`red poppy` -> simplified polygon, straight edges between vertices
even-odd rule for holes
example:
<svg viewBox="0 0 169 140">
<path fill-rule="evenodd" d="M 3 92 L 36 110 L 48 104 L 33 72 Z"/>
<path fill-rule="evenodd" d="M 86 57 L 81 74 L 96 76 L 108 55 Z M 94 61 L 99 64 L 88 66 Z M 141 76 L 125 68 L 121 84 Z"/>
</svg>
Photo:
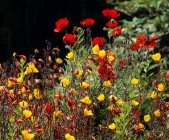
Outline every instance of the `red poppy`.
<svg viewBox="0 0 169 140">
<path fill-rule="evenodd" d="M 126 63 L 128 61 L 124 59 L 125 60 L 119 60 L 119 66 L 123 67 Z"/>
<path fill-rule="evenodd" d="M 110 21 L 106 23 L 106 27 L 110 28 L 114 28 L 118 26 L 118 21 L 116 20 L 114 20 L 113 23 Z"/>
<path fill-rule="evenodd" d="M 142 45 L 138 43 L 134 43 L 130 45 L 130 49 L 133 51 L 135 51 L 139 50 L 142 46 Z"/>
<path fill-rule="evenodd" d="M 53 107 L 53 105 L 49 103 L 48 102 L 45 106 L 45 111 L 46 109 L 47 113 L 50 113 L 52 111 Z"/>
<path fill-rule="evenodd" d="M 157 44 L 156 39 L 158 39 L 158 36 L 153 36 L 148 39 L 150 40 L 146 40 L 144 43 L 144 47 L 147 49 L 150 49 L 155 47 Z"/>
<path fill-rule="evenodd" d="M 91 18 L 87 18 L 83 20 L 79 23 L 83 26 L 91 26 L 96 22 Z"/>
<path fill-rule="evenodd" d="M 103 16 L 113 19 L 119 17 L 120 16 L 120 12 L 119 14 L 115 9 L 107 9 L 102 11 Z"/>
<path fill-rule="evenodd" d="M 101 37 L 95 37 L 92 42 L 93 45 L 97 45 L 98 43 L 99 46 L 103 46 L 104 42 L 104 39 Z"/>
<path fill-rule="evenodd" d="M 121 28 L 117 28 L 112 31 L 112 36 L 115 37 L 122 34 L 122 29 Z"/>
<path fill-rule="evenodd" d="M 63 41 L 67 46 L 67 44 L 71 44 L 71 45 L 75 43 L 76 36 L 72 34 L 65 34 L 64 38 L 63 36 Z"/>
<path fill-rule="evenodd" d="M 68 26 L 69 22 L 67 18 L 62 18 L 60 19 L 55 22 L 56 28 L 55 27 L 54 32 L 60 32 L 60 31 Z"/>
</svg>

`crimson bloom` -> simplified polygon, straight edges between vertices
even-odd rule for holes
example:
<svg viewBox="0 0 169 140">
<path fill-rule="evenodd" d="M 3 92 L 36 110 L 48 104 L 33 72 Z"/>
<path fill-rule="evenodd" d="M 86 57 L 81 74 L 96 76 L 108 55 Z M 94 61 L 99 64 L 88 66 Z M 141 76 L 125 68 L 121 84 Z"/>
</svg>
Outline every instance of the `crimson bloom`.
<svg viewBox="0 0 169 140">
<path fill-rule="evenodd" d="M 112 22 L 110 21 L 106 23 L 106 27 L 110 28 L 114 28 L 118 26 L 118 22 L 119 21 L 115 20 Z"/>
<path fill-rule="evenodd" d="M 93 45 L 96 45 L 103 46 L 104 42 L 104 39 L 101 37 L 95 37 L 92 42 Z"/>
<path fill-rule="evenodd" d="M 125 60 L 119 60 L 119 66 L 123 67 L 126 63 L 128 61 L 124 59 Z"/>
<path fill-rule="evenodd" d="M 62 18 L 58 20 L 55 22 L 56 28 L 55 27 L 54 32 L 59 32 L 68 26 L 69 22 L 67 18 L 65 17 L 66 18 Z"/>
<path fill-rule="evenodd" d="M 113 19 L 119 17 L 120 16 L 120 12 L 119 14 L 115 9 L 107 9 L 102 11 L 103 16 L 105 16 L 105 17 Z"/>
<path fill-rule="evenodd" d="M 130 49 L 133 51 L 135 51 L 139 50 L 142 46 L 142 45 L 138 43 L 134 43 L 130 45 Z"/>
<path fill-rule="evenodd" d="M 156 39 L 159 37 L 157 36 L 153 36 L 151 37 L 144 42 L 144 46 L 146 49 L 150 49 L 155 47 L 157 44 Z"/>
<path fill-rule="evenodd" d="M 47 112 L 47 113 L 51 113 L 52 109 L 53 109 L 53 105 L 49 103 L 48 102 L 45 106 L 45 108 Z"/>
<path fill-rule="evenodd" d="M 83 26 L 87 26 L 85 27 L 91 26 L 95 23 L 94 19 L 91 18 L 87 18 L 83 20 L 79 23 Z"/>
<path fill-rule="evenodd" d="M 71 44 L 71 45 L 75 43 L 76 36 L 72 34 L 65 34 L 64 38 L 63 36 L 63 41 L 67 46 L 67 44 Z"/>
<path fill-rule="evenodd" d="M 122 29 L 121 28 L 117 28 L 112 31 L 112 36 L 115 37 L 122 34 Z"/>
</svg>

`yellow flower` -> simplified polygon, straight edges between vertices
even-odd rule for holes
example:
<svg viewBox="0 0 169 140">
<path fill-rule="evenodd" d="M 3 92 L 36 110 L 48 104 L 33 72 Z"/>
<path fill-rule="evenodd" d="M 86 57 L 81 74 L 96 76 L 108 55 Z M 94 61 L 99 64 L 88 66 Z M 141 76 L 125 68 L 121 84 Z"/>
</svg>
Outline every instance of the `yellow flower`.
<svg viewBox="0 0 169 140">
<path fill-rule="evenodd" d="M 134 78 L 131 80 L 131 84 L 136 85 L 139 83 L 139 79 Z"/>
<path fill-rule="evenodd" d="M 155 111 L 154 114 L 156 117 L 160 117 L 161 114 L 159 109 Z"/>
<path fill-rule="evenodd" d="M 66 140 L 76 140 L 74 136 L 73 136 L 68 133 L 66 134 L 65 135 Z"/>
<path fill-rule="evenodd" d="M 13 98 L 14 96 L 14 89 L 10 89 L 9 92 L 12 96 Z"/>
<path fill-rule="evenodd" d="M 33 90 L 34 97 L 37 99 L 43 98 L 42 97 L 42 96 L 39 89 L 37 89 L 37 88 Z"/>
<path fill-rule="evenodd" d="M 13 82 L 8 79 L 7 84 L 8 89 L 9 88 L 13 86 Z"/>
<path fill-rule="evenodd" d="M 23 83 L 24 77 L 22 74 L 20 77 L 16 79 L 18 83 Z"/>
<path fill-rule="evenodd" d="M 63 115 L 62 111 L 54 111 L 53 113 L 53 117 L 57 118 L 58 117 L 59 118 L 63 116 Z"/>
<path fill-rule="evenodd" d="M 70 81 L 68 79 L 64 78 L 60 81 L 60 85 L 64 87 L 68 87 L 70 85 Z"/>
<path fill-rule="evenodd" d="M 145 122 L 149 122 L 151 119 L 150 115 L 149 114 L 144 116 L 144 120 Z"/>
<path fill-rule="evenodd" d="M 99 51 L 99 57 L 104 58 L 106 56 L 106 52 L 104 50 L 100 50 L 102 51 Z"/>
<path fill-rule="evenodd" d="M 159 61 L 161 58 L 161 54 L 159 53 L 155 53 L 157 54 L 152 55 L 152 59 L 155 61 Z"/>
<path fill-rule="evenodd" d="M 28 107 L 28 102 L 24 101 L 20 101 L 22 102 L 19 102 L 19 106 L 24 109 Z"/>
<path fill-rule="evenodd" d="M 21 132 L 24 138 L 24 140 L 32 140 L 35 136 L 35 134 L 31 133 L 30 133 L 26 130 L 24 130 Z"/>
<path fill-rule="evenodd" d="M 123 100 L 119 99 L 119 101 L 118 99 L 116 103 L 119 105 L 122 105 L 123 104 Z"/>
<path fill-rule="evenodd" d="M 75 72 L 74 72 L 77 77 L 81 77 L 83 74 L 83 70 L 80 70 L 76 69 Z"/>
<path fill-rule="evenodd" d="M 117 96 L 111 95 L 110 94 L 109 99 L 111 101 L 115 100 L 113 101 L 115 101 L 119 98 L 115 97 Z"/>
<path fill-rule="evenodd" d="M 112 82 L 111 84 L 110 80 L 106 80 L 108 81 L 104 81 L 103 84 L 103 85 L 107 87 L 111 87 L 112 86 Z"/>
<path fill-rule="evenodd" d="M 90 86 L 90 84 L 86 82 L 82 82 L 81 87 L 85 89 L 89 88 Z"/>
<path fill-rule="evenodd" d="M 113 123 L 109 125 L 108 128 L 112 130 L 115 130 L 116 128 L 116 127 L 115 123 Z"/>
<path fill-rule="evenodd" d="M 97 98 L 99 101 L 104 101 L 105 97 L 104 94 L 101 93 Z"/>
<path fill-rule="evenodd" d="M 115 61 L 115 57 L 111 55 L 108 56 L 108 61 L 110 62 L 114 62 Z"/>
<path fill-rule="evenodd" d="M 88 110 L 86 107 L 84 110 L 84 116 L 92 116 L 93 115 L 92 110 Z"/>
<path fill-rule="evenodd" d="M 144 129 L 144 125 L 141 123 L 138 124 L 139 129 Z"/>
<path fill-rule="evenodd" d="M 26 118 L 27 118 L 31 117 L 32 113 L 30 110 L 25 110 L 24 109 L 23 114 L 25 117 Z"/>
<path fill-rule="evenodd" d="M 31 116 L 31 122 L 33 123 L 35 120 L 35 116 Z"/>
<path fill-rule="evenodd" d="M 69 58 L 67 59 L 72 60 L 74 57 L 74 53 L 73 52 L 69 52 L 66 56 L 66 58 Z"/>
<path fill-rule="evenodd" d="M 135 108 L 138 104 L 139 106 L 139 102 L 135 101 L 136 100 L 132 100 L 132 104 Z"/>
<path fill-rule="evenodd" d="M 28 99 L 31 100 L 32 100 L 32 94 L 29 94 L 29 95 Z"/>
<path fill-rule="evenodd" d="M 39 72 L 37 68 L 35 67 L 34 63 L 30 62 L 26 68 L 25 74 L 28 75 L 32 73 L 38 73 Z"/>
<path fill-rule="evenodd" d="M 90 96 L 87 96 L 80 101 L 85 104 L 90 105 L 92 102 L 89 97 Z"/>
<path fill-rule="evenodd" d="M 64 61 L 60 58 L 58 58 L 56 59 L 55 60 L 57 64 L 62 64 L 63 62 Z"/>
<path fill-rule="evenodd" d="M 157 92 L 153 91 L 151 94 L 151 98 L 153 99 L 157 98 Z"/>
<path fill-rule="evenodd" d="M 156 90 L 160 91 L 164 91 L 165 88 L 163 84 L 161 82 L 158 86 L 158 89 Z"/>
<path fill-rule="evenodd" d="M 108 106 L 107 110 L 108 108 L 108 110 L 112 110 L 114 107 L 113 103 L 112 105 Z"/>
<path fill-rule="evenodd" d="M 92 50 L 94 54 L 98 53 L 100 49 L 99 50 L 99 45 L 98 44 L 96 45 L 92 48 Z"/>
</svg>

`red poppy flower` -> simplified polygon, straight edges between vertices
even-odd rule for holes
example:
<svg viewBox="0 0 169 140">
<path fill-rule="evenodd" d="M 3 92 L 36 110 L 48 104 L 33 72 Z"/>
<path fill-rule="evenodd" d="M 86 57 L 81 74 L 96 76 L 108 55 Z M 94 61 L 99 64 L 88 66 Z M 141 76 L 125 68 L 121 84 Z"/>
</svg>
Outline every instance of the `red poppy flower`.
<svg viewBox="0 0 169 140">
<path fill-rule="evenodd" d="M 60 31 L 68 26 L 69 22 L 67 18 L 62 18 L 60 19 L 55 22 L 56 28 L 55 27 L 54 32 L 60 32 Z"/>
<path fill-rule="evenodd" d="M 121 28 L 117 28 L 112 31 L 112 36 L 115 37 L 122 34 L 122 29 Z"/>
<path fill-rule="evenodd" d="M 110 28 L 114 28 L 118 26 L 118 21 L 114 20 L 113 23 L 110 21 L 106 23 L 106 27 Z"/>
<path fill-rule="evenodd" d="M 103 16 L 113 19 L 119 17 L 120 16 L 120 12 L 119 14 L 115 9 L 107 9 L 102 11 Z"/>
<path fill-rule="evenodd" d="M 96 22 L 91 18 L 87 18 L 82 21 L 79 23 L 83 26 L 91 26 Z"/>
<path fill-rule="evenodd" d="M 101 37 L 95 37 L 92 42 L 93 45 L 97 45 L 98 43 L 99 46 L 103 46 L 104 42 L 104 39 Z"/>
<path fill-rule="evenodd" d="M 45 111 L 46 109 L 47 113 L 50 113 L 52 111 L 53 107 L 53 105 L 49 103 L 48 102 L 45 106 Z"/>
<path fill-rule="evenodd" d="M 134 43 L 130 45 L 130 49 L 133 51 L 135 51 L 139 50 L 142 46 L 142 45 L 138 43 Z"/>
<path fill-rule="evenodd" d="M 124 59 L 125 60 L 119 60 L 119 66 L 123 67 L 126 63 L 128 61 Z"/>
<path fill-rule="evenodd" d="M 64 38 L 63 36 L 63 41 L 67 46 L 67 44 L 71 44 L 71 45 L 75 43 L 76 36 L 71 34 L 65 34 Z"/>
<path fill-rule="evenodd" d="M 158 36 L 153 36 L 148 39 L 150 40 L 146 40 L 144 43 L 144 47 L 147 49 L 150 49 L 155 47 L 157 44 L 156 39 L 158 39 Z"/>
</svg>

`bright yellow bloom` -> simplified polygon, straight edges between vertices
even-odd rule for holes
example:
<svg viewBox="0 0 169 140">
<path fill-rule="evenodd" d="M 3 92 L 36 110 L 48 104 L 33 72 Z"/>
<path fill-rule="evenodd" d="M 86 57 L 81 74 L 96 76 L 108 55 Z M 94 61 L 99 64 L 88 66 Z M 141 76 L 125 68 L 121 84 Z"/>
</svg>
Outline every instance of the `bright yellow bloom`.
<svg viewBox="0 0 169 140">
<path fill-rule="evenodd" d="M 156 90 L 160 91 L 164 91 L 165 87 L 161 82 L 158 86 L 158 89 Z"/>
<path fill-rule="evenodd" d="M 106 80 L 108 81 L 104 81 L 103 84 L 105 86 L 110 88 L 112 86 L 112 82 L 111 84 L 110 80 Z"/>
<path fill-rule="evenodd" d="M 43 98 L 42 97 L 42 96 L 39 89 L 37 89 L 37 88 L 33 90 L 34 97 L 37 99 Z"/>
<path fill-rule="evenodd" d="M 53 113 L 53 117 L 58 118 L 62 117 L 63 115 L 62 111 L 54 111 Z"/>
<path fill-rule="evenodd" d="M 119 105 L 122 105 L 123 104 L 123 100 L 119 99 L 119 101 L 118 99 L 116 103 Z"/>
<path fill-rule="evenodd" d="M 114 107 L 113 103 L 112 105 L 108 106 L 107 110 L 108 108 L 108 110 L 112 110 Z"/>
<path fill-rule="evenodd" d="M 25 110 L 24 109 L 23 114 L 25 117 L 26 118 L 27 118 L 31 117 L 32 113 L 30 110 Z"/>
<path fill-rule="evenodd" d="M 145 122 L 149 122 L 151 119 L 150 115 L 149 114 L 144 116 L 144 120 Z"/>
<path fill-rule="evenodd" d="M 73 52 L 69 52 L 66 56 L 67 59 L 72 60 L 74 57 L 74 53 Z"/>
<path fill-rule="evenodd" d="M 102 93 L 96 98 L 100 101 L 104 101 L 105 97 L 103 93 Z"/>
<path fill-rule="evenodd" d="M 151 98 L 153 99 L 157 98 L 157 92 L 153 91 L 151 94 Z"/>
<path fill-rule="evenodd" d="M 74 136 L 73 136 L 68 133 L 66 134 L 65 135 L 66 140 L 76 140 Z"/>
<path fill-rule="evenodd" d="M 135 101 L 136 100 L 132 100 L 132 104 L 135 108 L 138 104 L 139 106 L 139 102 Z"/>
<path fill-rule="evenodd" d="M 104 50 L 100 50 L 102 51 L 99 51 L 99 57 L 104 58 L 106 56 L 106 52 Z"/>
<path fill-rule="evenodd" d="M 118 98 L 116 96 L 112 95 L 109 96 L 110 101 L 114 101 L 112 100 L 116 101 Z"/>
<path fill-rule="evenodd" d="M 109 125 L 108 128 L 112 130 L 115 130 L 116 128 L 116 127 L 115 123 L 113 123 Z"/>
<path fill-rule="evenodd" d="M 131 84 L 136 85 L 139 83 L 139 79 L 134 78 L 131 80 Z"/>
<path fill-rule="evenodd" d="M 9 92 L 12 96 L 13 98 L 14 96 L 14 89 L 10 89 Z"/>
<path fill-rule="evenodd" d="M 28 107 L 28 102 L 24 101 L 20 101 L 22 102 L 19 102 L 19 106 L 24 109 Z"/>
<path fill-rule="evenodd" d="M 35 134 L 31 133 L 28 132 L 28 130 L 24 130 L 21 132 L 24 138 L 24 140 L 32 140 L 35 136 Z"/>
<path fill-rule="evenodd" d="M 28 75 L 32 73 L 38 73 L 39 72 L 37 68 L 35 67 L 34 63 L 30 62 L 26 68 L 25 74 Z"/>
<path fill-rule="evenodd" d="M 161 114 L 159 109 L 155 111 L 154 114 L 156 117 L 160 117 Z"/>
<path fill-rule="evenodd" d="M 8 89 L 9 88 L 13 86 L 13 82 L 8 79 L 7 84 Z"/>
<path fill-rule="evenodd" d="M 31 100 L 32 100 L 33 96 L 32 98 L 32 94 L 29 94 L 29 95 L 28 99 Z M 36 98 L 36 97 L 35 96 L 35 98 Z"/>
<path fill-rule="evenodd" d="M 62 64 L 63 62 L 64 61 L 60 58 L 58 58 L 56 59 L 55 60 L 57 64 Z"/>
<path fill-rule="evenodd" d="M 161 54 L 159 53 L 155 53 L 157 54 L 152 55 L 152 59 L 155 61 L 159 61 L 161 58 Z"/>
<path fill-rule="evenodd" d="M 31 116 L 31 122 L 33 123 L 35 120 L 35 116 Z"/>
<path fill-rule="evenodd" d="M 92 48 L 93 53 L 95 54 L 99 52 L 100 51 L 99 46 L 98 44 L 96 45 Z"/>
<path fill-rule="evenodd" d="M 18 83 L 23 83 L 24 77 L 22 74 L 20 77 L 16 79 Z"/>
<path fill-rule="evenodd" d="M 68 87 L 70 85 L 70 81 L 68 79 L 64 78 L 60 81 L 60 85 L 64 87 Z"/>
<path fill-rule="evenodd" d="M 144 125 L 141 123 L 138 124 L 139 129 L 144 129 Z"/>
<path fill-rule="evenodd" d="M 74 72 L 77 77 L 81 77 L 83 74 L 83 70 L 80 70 L 76 69 L 75 72 Z"/>
<path fill-rule="evenodd" d="M 84 82 L 82 82 L 81 87 L 85 89 L 89 88 L 90 87 L 90 83 Z"/>
<path fill-rule="evenodd" d="M 108 61 L 111 62 L 113 62 L 115 59 L 115 57 L 111 55 L 108 56 Z"/>
<path fill-rule="evenodd" d="M 92 110 L 88 110 L 86 107 L 84 110 L 84 116 L 92 116 L 93 115 Z"/>
<path fill-rule="evenodd" d="M 92 102 L 89 97 L 90 96 L 87 96 L 80 101 L 85 104 L 90 105 Z"/>
</svg>

